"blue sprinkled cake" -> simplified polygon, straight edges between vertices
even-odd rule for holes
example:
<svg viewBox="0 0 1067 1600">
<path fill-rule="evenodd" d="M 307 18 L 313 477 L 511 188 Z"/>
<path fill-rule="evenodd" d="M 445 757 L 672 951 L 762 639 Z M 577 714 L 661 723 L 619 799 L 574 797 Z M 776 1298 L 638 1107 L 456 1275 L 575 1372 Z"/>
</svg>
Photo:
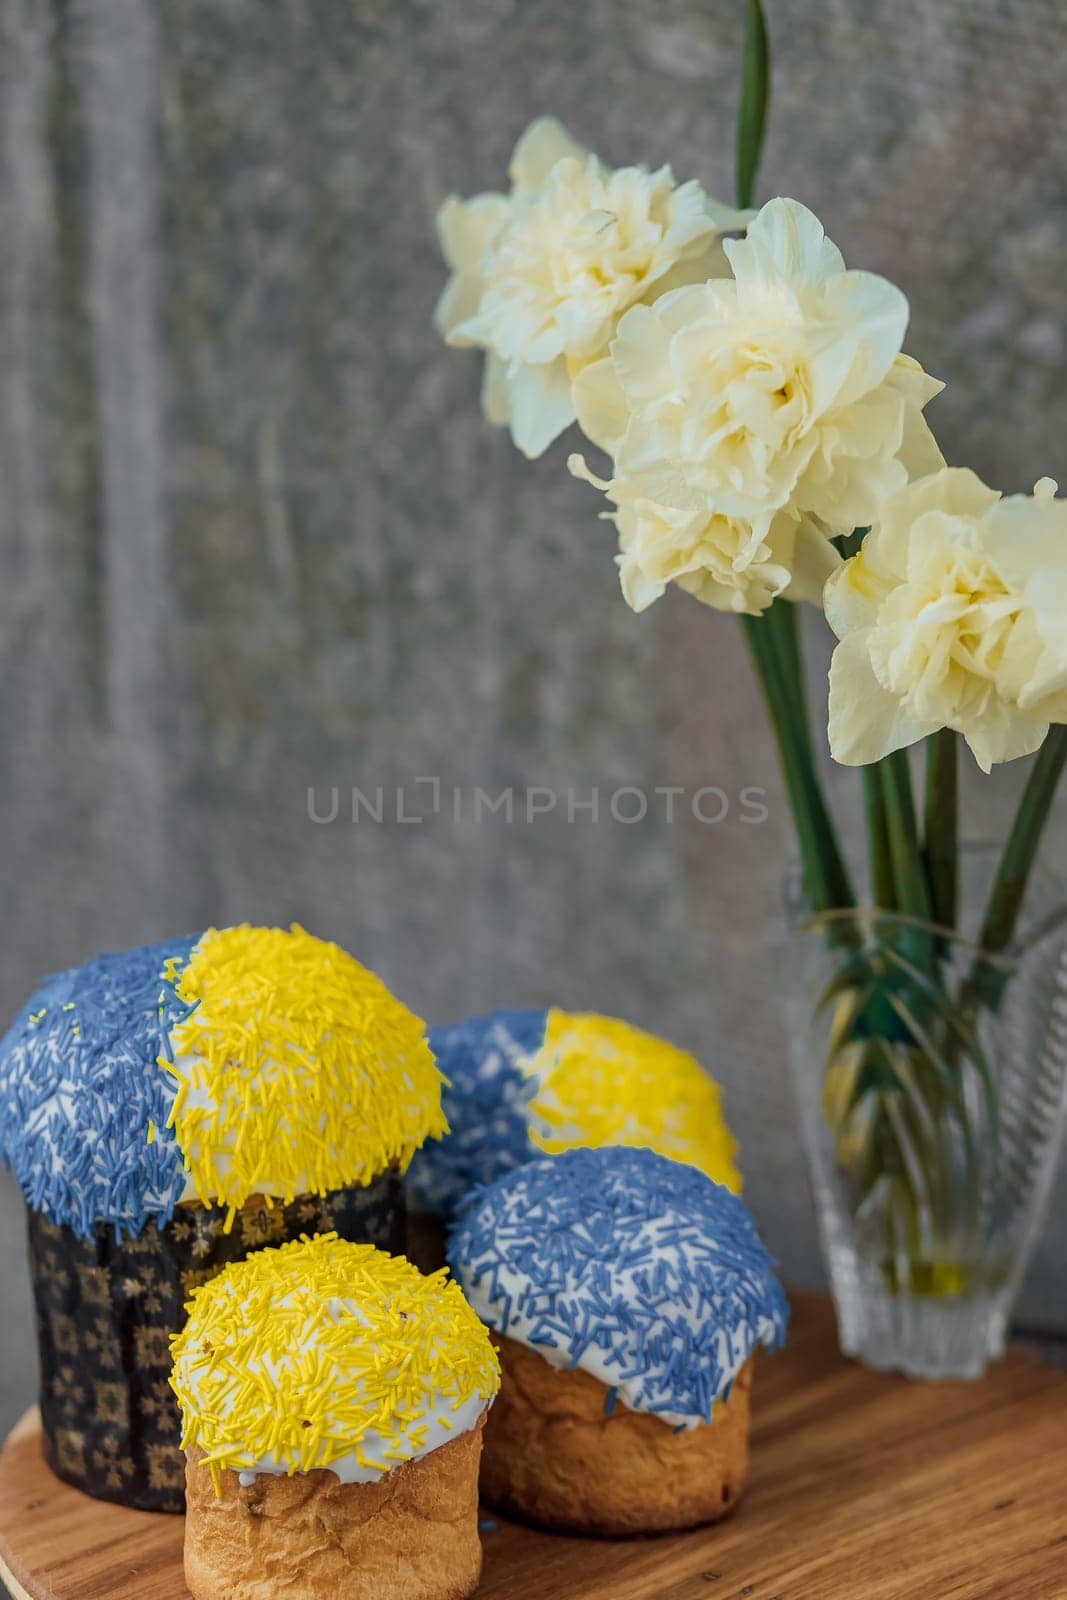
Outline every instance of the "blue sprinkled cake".
<svg viewBox="0 0 1067 1600">
<path fill-rule="evenodd" d="M 30 1207 L 53 1223 L 70 1227 L 79 1237 L 90 1237 L 97 1222 L 111 1223 L 120 1234 L 137 1235 L 149 1220 L 170 1217 L 186 1185 L 182 1159 L 172 1132 L 166 1126 L 174 1089 L 156 1065 L 170 1028 L 189 1009 L 162 985 L 164 964 L 185 961 L 196 940 L 187 936 L 122 953 L 100 955 L 85 965 L 46 978 L 0 1041 L 0 1157 L 12 1170 Z M 156 1132 L 150 1143 L 144 1131 L 151 1126 Z"/>
<path fill-rule="evenodd" d="M 754 1352 L 782 1344 L 789 1315 L 785 1298 L 748 1210 L 734 1194 L 699 1170 L 643 1148 L 603 1147 L 538 1158 L 467 1197 L 450 1235 L 447 1258 L 467 1297 L 498 1340 L 503 1387 L 486 1424 L 482 1487 L 487 1502 L 538 1525 L 606 1535 L 659 1531 L 713 1521 L 731 1511 L 745 1488 L 748 1452 L 748 1409 Z"/>
<path fill-rule="evenodd" d="M 532 1162 L 469 1197 L 449 1241 L 448 1261 L 486 1325 L 533 1348 L 553 1365 L 590 1372 L 608 1386 L 610 1397 L 681 1427 L 709 1421 L 715 1401 L 728 1396 L 733 1379 L 759 1344 L 774 1349 L 784 1340 L 788 1313 L 785 1298 L 749 1213 L 741 1200 L 697 1170 L 641 1149 L 574 1150 Z"/>
<path fill-rule="evenodd" d="M 523 1068 L 539 1047 L 545 1034 L 545 1010 L 501 1010 L 429 1031 L 429 1045 L 448 1084 L 442 1090 L 442 1107 L 451 1131 L 443 1140 L 428 1142 L 415 1154 L 407 1174 L 408 1197 L 413 1206 L 437 1216 L 450 1217 L 465 1194 L 526 1163 L 536 1153 L 530 1139 L 528 1106 L 534 1092 L 534 1081 Z"/>
</svg>

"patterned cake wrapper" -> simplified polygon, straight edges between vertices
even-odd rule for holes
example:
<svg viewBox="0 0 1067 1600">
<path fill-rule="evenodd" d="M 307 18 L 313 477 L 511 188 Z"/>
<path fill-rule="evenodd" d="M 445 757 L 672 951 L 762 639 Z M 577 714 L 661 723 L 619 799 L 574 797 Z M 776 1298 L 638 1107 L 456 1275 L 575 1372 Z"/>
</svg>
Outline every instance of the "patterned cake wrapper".
<svg viewBox="0 0 1067 1600">
<path fill-rule="evenodd" d="M 412 1205 L 409 1195 L 407 1217 L 407 1257 L 426 1276 L 447 1265 L 446 1247 L 447 1227 L 443 1219 L 427 1211 Z"/>
<path fill-rule="evenodd" d="M 406 1238 L 402 1179 L 389 1171 L 367 1185 L 269 1206 L 257 1196 L 235 1217 L 230 1233 L 225 1232 L 226 1209 L 184 1203 L 162 1227 L 151 1222 L 137 1238 L 118 1240 L 111 1225 L 99 1224 L 90 1240 L 29 1211 L 29 1251 L 36 1310 L 40 1368 L 40 1406 L 46 1459 L 58 1477 L 97 1498 L 151 1511 L 184 1512 L 184 1462 L 177 1405 L 169 1384 L 169 1339 L 184 1324 L 184 1306 L 192 1290 L 228 1265 L 258 1250 L 310 1234 L 333 1231 L 349 1241 L 371 1243 L 394 1254 L 404 1253 Z"/>
</svg>

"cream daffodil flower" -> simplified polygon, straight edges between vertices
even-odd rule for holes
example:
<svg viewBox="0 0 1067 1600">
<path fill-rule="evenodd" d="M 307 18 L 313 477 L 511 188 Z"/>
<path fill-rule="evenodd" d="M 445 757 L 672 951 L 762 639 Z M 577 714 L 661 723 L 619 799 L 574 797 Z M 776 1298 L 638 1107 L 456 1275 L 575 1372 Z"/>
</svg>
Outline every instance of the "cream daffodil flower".
<svg viewBox="0 0 1067 1600">
<path fill-rule="evenodd" d="M 449 344 L 480 346 L 487 354 L 482 406 L 490 422 L 509 424 L 515 444 L 528 456 L 538 456 L 575 418 L 571 379 L 585 365 L 604 356 L 622 314 L 632 306 L 676 286 L 727 271 L 719 236 L 744 225 L 748 215 L 711 200 L 696 181 L 677 185 L 669 167 L 610 169 L 574 142 L 558 122 L 545 117 L 531 124 L 518 142 L 510 168 L 511 193 L 447 199 L 439 212 L 438 227 L 443 251 L 453 274 L 436 309 L 436 323 Z"/>
<path fill-rule="evenodd" d="M 602 480 L 590 472 L 580 455 L 572 455 L 567 463 L 571 471 L 605 492 L 617 509 L 602 515 L 615 523 L 619 537 L 619 553 L 616 557 L 624 599 L 638 613 L 662 596 L 671 581 L 714 609 L 739 613 L 758 614 L 786 591 L 791 599 L 819 605 L 826 580 L 842 563 L 832 543 L 812 526 L 781 513 L 763 529 L 744 519 L 696 509 L 682 510 L 641 495 L 628 480 Z"/>
<path fill-rule="evenodd" d="M 769 551 L 772 566 L 787 565 L 785 580 L 755 587 L 730 608 L 758 610 L 790 586 L 794 556 L 803 558 L 793 593 L 807 592 L 837 564 L 829 539 L 870 523 L 882 498 L 943 461 L 922 414 L 922 406 L 943 387 L 900 351 L 909 312 L 905 296 L 873 273 L 850 272 L 812 213 L 796 201 L 780 199 L 765 204 L 742 239 L 724 241 L 734 278 L 683 287 L 625 313 L 607 359 L 585 366 L 574 378 L 578 422 L 588 437 L 614 457 L 609 492 L 619 507 L 655 506 L 654 520 L 681 528 L 674 557 L 687 569 L 701 530 L 733 525 L 749 530 L 729 537 L 742 551 Z M 632 534 L 621 563 L 624 573 L 634 548 L 650 540 Z"/>
<path fill-rule="evenodd" d="M 827 617 L 839 640 L 830 668 L 829 736 L 833 757 L 846 764 L 866 764 L 945 727 L 963 734 L 981 769 L 1031 753 L 1041 745 L 1051 723 L 1067 722 L 1067 502 L 1054 498 L 1056 485 L 1041 479 L 1032 496 L 1002 498 L 968 470 L 944 468 L 888 498 L 858 552 L 828 582 L 824 598 Z"/>
</svg>

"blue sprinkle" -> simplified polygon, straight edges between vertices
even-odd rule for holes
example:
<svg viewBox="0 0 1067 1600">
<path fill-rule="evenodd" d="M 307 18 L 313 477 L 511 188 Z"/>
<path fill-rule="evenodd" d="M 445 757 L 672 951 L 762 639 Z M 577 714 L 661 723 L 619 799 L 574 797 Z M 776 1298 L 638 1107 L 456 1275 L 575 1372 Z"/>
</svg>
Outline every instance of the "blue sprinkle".
<svg viewBox="0 0 1067 1600">
<path fill-rule="evenodd" d="M 644 1148 L 574 1149 L 555 1157 L 535 1159 L 470 1194 L 462 1204 L 449 1241 L 448 1258 L 455 1276 L 501 1327 L 532 1346 L 553 1346 L 568 1367 L 580 1366 L 589 1349 L 597 1351 L 597 1370 L 612 1372 L 604 1410 L 610 1416 L 622 1385 L 627 1385 L 626 1403 L 677 1425 L 710 1420 L 716 1400 L 728 1398 L 737 1372 L 758 1344 L 775 1348 L 783 1342 L 789 1311 L 771 1260 L 742 1201 L 693 1167 L 672 1162 Z"/>
<path fill-rule="evenodd" d="M 498 1525 L 494 1520 L 479 1520 L 478 1526 L 479 1530 L 489 1532 L 496 1531 Z"/>
</svg>

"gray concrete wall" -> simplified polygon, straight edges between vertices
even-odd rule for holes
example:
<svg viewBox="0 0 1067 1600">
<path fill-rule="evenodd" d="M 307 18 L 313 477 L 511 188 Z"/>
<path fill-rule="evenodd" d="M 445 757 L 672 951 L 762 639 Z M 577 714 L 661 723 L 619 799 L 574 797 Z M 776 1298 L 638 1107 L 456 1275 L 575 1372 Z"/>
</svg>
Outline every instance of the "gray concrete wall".
<svg viewBox="0 0 1067 1600">
<path fill-rule="evenodd" d="M 728 195 L 741 7 L 686 0 L 318 1 L 305 5 L 244 0 L 1 0 L 0 371 L 2 1016 L 8 1016 L 43 970 L 208 921 L 296 919 L 352 948 L 425 1015 L 440 1020 L 500 1002 L 614 1010 L 697 1049 L 724 1083 L 756 1211 L 790 1278 L 817 1280 L 819 1255 L 789 1100 L 778 999 L 784 968 L 777 891 L 791 839 L 772 754 L 735 625 L 678 595 L 638 619 L 623 606 L 594 496 L 564 473 L 565 444 L 531 467 L 480 421 L 475 361 L 440 348 L 429 319 L 443 277 L 430 222 L 444 194 L 498 185 L 517 132 L 548 109 L 612 162 L 665 160 Z M 931 413 L 947 453 L 1009 490 L 1064 471 L 1065 145 L 1060 87 L 1067 17 L 1059 0 L 769 1 L 778 64 L 763 186 L 814 205 L 852 261 L 890 274 L 914 300 L 909 348 L 950 385 Z M 307 786 L 393 786 L 429 774 L 462 789 L 534 784 L 608 795 L 621 784 L 768 788 L 765 826 L 651 818 L 638 826 L 549 815 L 528 824 L 431 818 L 419 825 L 314 825 L 306 811 Z M 0 1180 L 0 1430 L 26 1401 L 32 1380 L 18 1200 Z M 1062 1186 L 1023 1301 L 1026 1317 L 1067 1321 Z M 984 832 L 1003 819 L 1020 774 L 1010 769 L 984 785 L 968 773 L 968 808 Z M 839 771 L 830 786 L 852 844 L 860 837 L 856 775 Z M 811 679 L 821 706 L 825 640 L 811 618 Z M 1063 864 L 1063 805 L 1047 850 Z"/>
</svg>

